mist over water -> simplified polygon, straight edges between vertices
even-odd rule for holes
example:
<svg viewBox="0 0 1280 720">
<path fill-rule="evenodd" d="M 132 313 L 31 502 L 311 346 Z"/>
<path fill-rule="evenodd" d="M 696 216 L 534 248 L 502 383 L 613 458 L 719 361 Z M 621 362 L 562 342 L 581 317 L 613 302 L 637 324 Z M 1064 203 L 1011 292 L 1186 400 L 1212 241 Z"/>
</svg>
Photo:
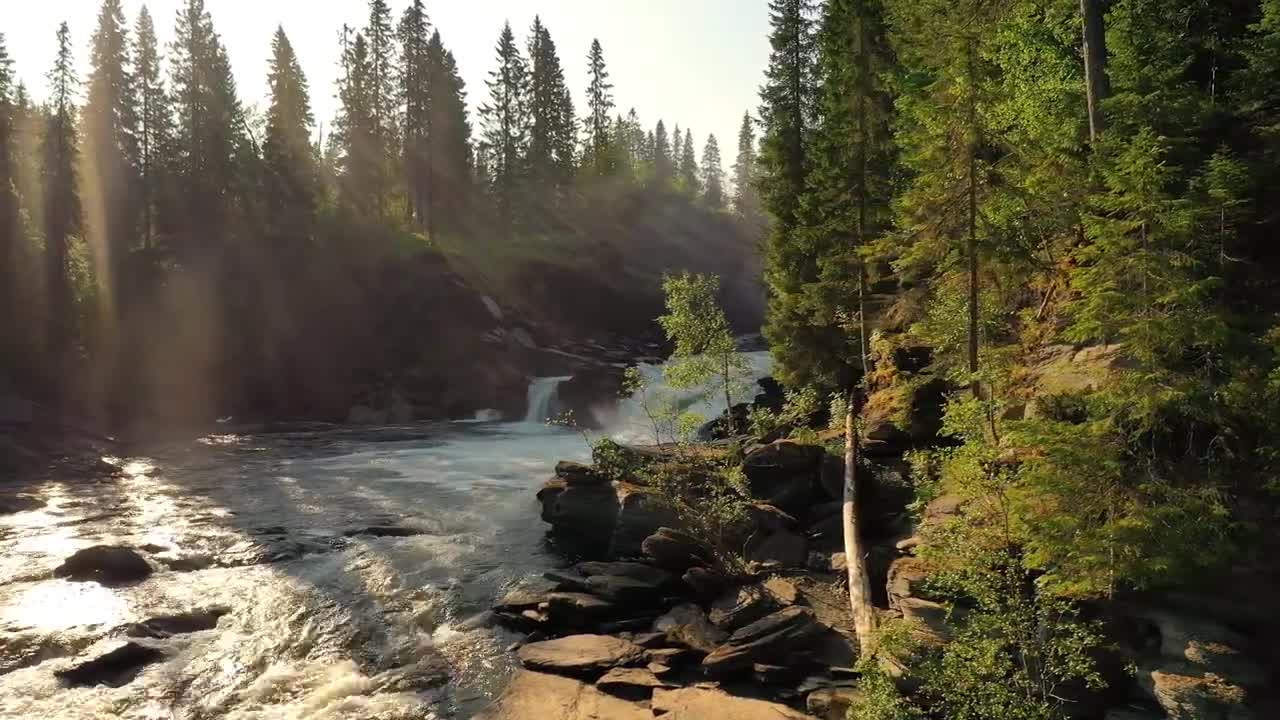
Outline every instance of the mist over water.
<svg viewBox="0 0 1280 720">
<path fill-rule="evenodd" d="M 195 443 L 148 448 L 146 456 L 126 460 L 122 479 L 97 484 L 72 477 L 36 488 L 46 507 L 0 518 L 0 607 L 0 718 L 199 718 L 268 719 L 469 717 L 502 688 L 513 662 L 504 649 L 517 637 L 484 622 L 484 613 L 502 591 L 557 564 L 546 548 L 534 492 L 558 459 L 586 460 L 590 452 L 580 432 L 535 422 L 493 423 L 489 414 L 469 422 L 316 433 L 208 436 Z M 121 687 L 66 688 L 53 673 L 125 643 L 124 626 L 161 615 L 214 607 L 227 608 L 216 629 L 159 640 L 135 640 L 162 650 L 166 657 Z M 144 548 L 158 572 L 138 585 L 116 588 L 49 578 L 51 570 L 75 550 L 99 543 Z M 598 409 L 611 434 L 627 442 L 652 439 L 636 399 Z M 420 534 L 406 537 L 373 537 L 358 530 L 393 527 Z M 536 383 L 539 402 L 554 395 L 554 378 Z M 767 354 L 750 355 L 757 373 L 767 368 Z M 659 385 L 660 366 L 642 368 Z"/>
</svg>

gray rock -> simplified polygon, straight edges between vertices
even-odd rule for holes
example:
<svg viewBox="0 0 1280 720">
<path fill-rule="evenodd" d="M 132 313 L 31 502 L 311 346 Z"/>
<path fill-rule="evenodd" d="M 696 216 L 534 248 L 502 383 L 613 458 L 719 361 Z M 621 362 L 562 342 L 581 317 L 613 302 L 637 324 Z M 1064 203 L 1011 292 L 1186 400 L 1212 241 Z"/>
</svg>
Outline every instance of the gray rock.
<svg viewBox="0 0 1280 720">
<path fill-rule="evenodd" d="M 672 573 L 645 563 L 625 561 L 615 562 L 584 562 L 574 566 L 577 571 L 587 576 L 606 575 L 626 577 L 640 580 L 655 586 L 673 586 L 676 582 L 676 577 Z"/>
<path fill-rule="evenodd" d="M 822 720 L 846 720 L 849 712 L 861 699 L 861 693 L 856 687 L 848 686 L 838 686 L 818 689 L 810 693 L 806 698 L 806 708 L 810 714 Z"/>
<path fill-rule="evenodd" d="M 697 605 L 685 604 L 676 607 L 656 620 L 653 627 L 655 631 L 664 633 L 670 643 L 686 646 L 704 653 L 710 653 L 728 638 L 726 632 L 711 623 L 704 612 Z"/>
<path fill-rule="evenodd" d="M 764 563 L 776 562 L 783 568 L 797 568 L 804 567 L 808 556 L 808 544 L 805 536 L 786 530 L 780 530 L 769 534 L 756 533 L 748 542 L 745 551 L 745 556 L 748 561 Z"/>
<path fill-rule="evenodd" d="M 660 567 L 682 573 L 694 566 L 714 565 L 714 554 L 695 538 L 687 533 L 667 527 L 662 527 L 642 542 L 642 553 Z"/>
<path fill-rule="evenodd" d="M 638 664 L 644 660 L 644 649 L 626 640 L 612 636 L 584 634 L 527 644 L 517 650 L 517 656 L 524 667 L 534 670 L 573 675 L 599 674 L 611 668 Z"/>
<path fill-rule="evenodd" d="M 735 588 L 723 594 L 712 603 L 709 618 L 713 624 L 728 631 L 734 631 L 798 601 L 798 591 L 792 583 L 781 578 L 773 577 L 761 583 Z"/>
<path fill-rule="evenodd" d="M 77 551 L 54 571 L 54 576 L 74 581 L 93 581 L 105 585 L 118 585 L 141 581 L 152 573 L 152 568 L 142 557 L 129 548 L 99 545 Z"/>
<path fill-rule="evenodd" d="M 608 483 L 608 478 L 596 472 L 593 467 L 579 463 L 568 461 L 559 461 L 554 469 L 556 477 L 563 480 L 570 485 L 600 485 Z"/>
<path fill-rule="evenodd" d="M 729 578 L 719 571 L 704 567 L 692 567 L 681 576 L 682 581 L 700 597 L 712 597 L 723 591 L 730 583 Z"/>
<path fill-rule="evenodd" d="M 615 575 L 597 575 L 587 578 L 586 583 L 589 592 L 614 601 L 620 604 L 632 606 L 641 606 L 650 604 L 661 596 L 663 591 L 663 586 L 654 584 L 634 578 Z"/>
<path fill-rule="evenodd" d="M 800 607 L 790 607 L 767 616 L 735 631 L 724 644 L 717 648 L 703 660 L 703 667 L 710 674 L 725 674 L 751 668 L 753 664 L 762 663 L 787 664 L 783 661 L 795 649 L 821 634 L 823 627 L 817 622 L 811 609 Z"/>
</svg>

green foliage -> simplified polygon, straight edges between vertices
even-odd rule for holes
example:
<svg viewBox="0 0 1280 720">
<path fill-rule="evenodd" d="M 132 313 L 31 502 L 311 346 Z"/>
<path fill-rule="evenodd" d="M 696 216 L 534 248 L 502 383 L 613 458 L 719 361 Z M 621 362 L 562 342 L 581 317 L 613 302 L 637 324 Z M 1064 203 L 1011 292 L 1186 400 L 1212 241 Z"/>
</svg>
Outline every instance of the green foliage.
<svg viewBox="0 0 1280 720">
<path fill-rule="evenodd" d="M 733 396 L 744 392 L 750 381 L 748 364 L 737 349 L 736 342 L 726 317 L 718 302 L 719 278 L 713 276 L 685 273 L 669 276 L 664 281 L 667 313 L 658 319 L 674 348 L 672 359 L 664 371 L 669 385 L 679 389 L 701 389 L 705 397 L 722 396 L 727 415 L 732 416 Z"/>
<path fill-rule="evenodd" d="M 730 572 L 740 571 L 744 565 L 741 549 L 745 539 L 743 531 L 747 524 L 750 495 L 740 466 L 695 460 L 685 462 L 654 465 L 647 474 L 646 481 L 674 511 L 686 530 L 710 547 L 723 567 Z"/>
<path fill-rule="evenodd" d="M 620 481 L 631 480 L 648 466 L 648 459 L 641 455 L 609 438 L 603 438 L 594 444 L 592 448 L 592 462 L 598 473 L 612 481 Z"/>
</svg>

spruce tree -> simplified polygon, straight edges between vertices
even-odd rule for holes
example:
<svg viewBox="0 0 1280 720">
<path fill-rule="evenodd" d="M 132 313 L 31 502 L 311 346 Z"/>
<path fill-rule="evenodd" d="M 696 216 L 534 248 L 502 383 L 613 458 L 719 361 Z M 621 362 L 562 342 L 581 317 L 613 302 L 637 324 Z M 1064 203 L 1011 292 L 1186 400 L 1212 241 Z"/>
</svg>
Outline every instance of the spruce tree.
<svg viewBox="0 0 1280 720">
<path fill-rule="evenodd" d="M 0 353 L 4 358 L 0 369 L 13 370 L 10 366 L 17 361 L 19 296 L 16 291 L 18 280 L 19 262 L 20 206 L 17 191 L 16 125 L 18 109 L 16 104 L 14 75 L 4 36 L 0 32 Z"/>
<path fill-rule="evenodd" d="M 755 125 L 749 113 L 744 113 L 738 136 L 738 149 L 733 168 L 733 189 L 732 208 L 735 215 L 750 228 L 759 227 L 763 222 L 763 213 L 756 187 L 757 171 L 757 161 Z"/>
<path fill-rule="evenodd" d="M 368 22 L 364 34 L 368 49 L 369 91 L 370 114 L 377 130 L 377 135 L 389 163 L 396 136 L 396 112 L 399 94 L 396 89 L 395 40 L 391 12 L 386 0 L 370 0 Z"/>
<path fill-rule="evenodd" d="M 400 124 L 402 131 L 402 149 L 409 215 L 430 237 L 434 218 L 432 203 L 433 191 L 431 173 L 430 138 L 432 134 L 433 75 L 430 27 L 423 0 L 413 0 L 402 15 L 397 32 L 401 47 L 398 96 L 403 115 Z"/>
<path fill-rule="evenodd" d="M 701 176 L 702 185 L 704 189 L 703 199 L 707 206 L 715 210 L 722 210 L 725 206 L 723 165 L 720 150 L 715 135 L 709 135 L 702 155 Z"/>
<path fill-rule="evenodd" d="M 681 155 L 679 161 L 679 184 L 683 191 L 691 196 L 696 197 L 701 193 L 701 185 L 695 147 L 691 130 L 686 130 L 685 138 L 681 146 Z"/>
<path fill-rule="evenodd" d="M 447 229 L 455 229 L 464 220 L 474 184 L 472 163 L 471 128 L 466 103 L 465 86 L 452 53 L 445 48 L 437 30 L 431 37 L 428 49 L 432 94 L 429 141 L 430 145 L 432 205 L 439 212 L 441 223 Z"/>
<path fill-rule="evenodd" d="M 138 110 L 134 78 L 129 66 L 129 43 L 127 26 L 120 0 L 104 0 L 99 13 L 97 27 L 91 39 L 90 64 L 86 104 L 83 112 L 84 152 L 88 173 L 90 211 L 88 215 L 90 242 L 104 250 L 106 262 L 102 275 L 109 292 L 114 295 L 131 284 L 125 274 L 127 256 L 137 240 L 137 198 L 139 154 L 138 133 Z"/>
<path fill-rule="evenodd" d="M 661 189 L 667 189 L 673 184 L 675 173 L 675 162 L 669 138 L 663 121 L 659 120 L 654 131 L 653 151 L 654 179 L 655 186 Z"/>
<path fill-rule="evenodd" d="M 573 139 L 576 132 L 572 102 L 554 42 L 539 17 L 535 17 L 528 42 L 528 50 L 530 69 L 529 92 L 530 137 L 529 142 L 528 163 L 533 191 L 542 199 L 539 204 L 558 205 L 566 198 L 573 175 Z"/>
<path fill-rule="evenodd" d="M 263 146 L 265 215 L 269 229 L 268 233 L 283 252 L 292 249 L 312 237 L 319 196 L 319 178 L 310 138 L 314 120 L 310 105 L 308 85 L 297 57 L 282 26 L 278 27 L 272 41 L 272 54 L 268 75 L 270 95 Z"/>
<path fill-rule="evenodd" d="M 48 77 L 50 92 L 42 150 L 43 215 L 45 235 L 45 287 L 48 311 L 46 341 L 51 377 L 51 388 L 55 388 L 72 358 L 71 354 L 77 335 L 70 261 L 72 244 L 81 232 L 83 222 L 77 174 L 78 148 L 76 96 L 78 87 L 68 25 L 63 21 L 57 33 L 57 57 Z"/>
<path fill-rule="evenodd" d="M 161 213 L 162 190 L 165 186 L 166 169 L 172 152 L 173 124 L 170 101 L 162 76 L 162 60 L 152 18 L 147 8 L 142 6 L 136 22 L 134 52 L 132 61 L 137 99 L 137 168 L 139 184 L 138 202 L 141 226 L 141 245 L 146 248 L 154 247 L 154 237 Z"/>
<path fill-rule="evenodd" d="M 678 184 L 679 178 L 680 164 L 683 158 L 683 144 L 684 136 L 678 123 L 674 127 L 671 142 L 672 181 Z"/>
<path fill-rule="evenodd" d="M 335 123 L 334 140 L 339 148 L 338 161 L 340 195 L 343 203 L 365 217 L 375 217 L 380 214 L 386 203 L 385 166 L 386 153 L 378 123 L 374 116 L 372 70 L 367 42 L 362 33 L 352 33 L 349 28 L 344 28 L 340 61 L 341 75 L 338 81 L 339 115 Z"/>
<path fill-rule="evenodd" d="M 509 22 L 502 29 L 496 48 L 497 69 L 491 71 L 488 83 L 490 101 L 481 107 L 480 113 L 483 130 L 483 140 L 488 152 L 490 183 L 490 191 L 497 209 L 501 229 L 509 234 L 521 215 L 527 176 L 526 161 L 529 141 L 528 88 L 528 67 L 516 43 Z"/>
<path fill-rule="evenodd" d="M 609 76 L 605 63 L 601 45 L 597 39 L 592 42 L 588 58 L 589 84 L 587 94 L 587 115 L 584 119 L 585 142 L 587 150 L 586 166 L 595 174 L 599 176 L 610 174 L 611 115 L 614 108 L 614 102 L 612 94 L 613 85 L 609 81 Z"/>
<path fill-rule="evenodd" d="M 761 91 L 762 103 L 760 116 L 764 131 L 759 162 L 760 174 L 758 182 L 763 202 L 774 220 L 774 236 L 771 240 L 770 254 L 780 255 L 792 229 L 796 226 L 800 202 L 809 168 L 808 145 L 816 103 L 814 78 L 815 50 L 813 7 L 810 0 L 770 0 L 771 51 L 765 84 Z M 776 262 L 785 263 L 780 256 Z"/>
</svg>

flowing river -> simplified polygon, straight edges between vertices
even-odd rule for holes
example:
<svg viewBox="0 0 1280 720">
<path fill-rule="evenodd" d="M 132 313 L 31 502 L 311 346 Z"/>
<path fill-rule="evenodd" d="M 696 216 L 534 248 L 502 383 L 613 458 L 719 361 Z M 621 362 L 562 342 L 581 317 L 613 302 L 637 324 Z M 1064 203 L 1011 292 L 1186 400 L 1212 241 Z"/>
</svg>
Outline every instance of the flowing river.
<svg viewBox="0 0 1280 720">
<path fill-rule="evenodd" d="M 71 477 L 26 489 L 45 503 L 43 508 L 0 517 L 0 717 L 50 720 L 99 718 L 374 719 L 468 718 L 502 688 L 513 666 L 506 647 L 518 637 L 485 623 L 485 610 L 506 589 L 557 564 L 545 545 L 534 492 L 558 459 L 585 459 L 590 453 L 580 432 L 533 422 L 502 423 L 477 421 L 362 430 L 256 435 L 212 435 L 193 443 L 146 448 L 146 455 L 124 459 L 122 477 L 97 482 Z M 214 629 L 136 641 L 161 650 L 163 658 L 117 686 L 69 687 L 53 674 L 125 643 L 123 628 L 151 618 L 213 607 L 225 612 Z M 77 550 L 99 543 L 140 548 L 158 571 L 142 583 L 120 588 L 52 579 L 50 571 Z M 615 437 L 643 440 L 644 417 L 635 399 L 605 413 Z M 535 381 L 530 402 L 551 412 L 555 380 Z M 765 353 L 749 354 L 758 376 L 768 367 Z M 649 366 L 645 374 L 658 379 L 661 369 Z"/>
</svg>

